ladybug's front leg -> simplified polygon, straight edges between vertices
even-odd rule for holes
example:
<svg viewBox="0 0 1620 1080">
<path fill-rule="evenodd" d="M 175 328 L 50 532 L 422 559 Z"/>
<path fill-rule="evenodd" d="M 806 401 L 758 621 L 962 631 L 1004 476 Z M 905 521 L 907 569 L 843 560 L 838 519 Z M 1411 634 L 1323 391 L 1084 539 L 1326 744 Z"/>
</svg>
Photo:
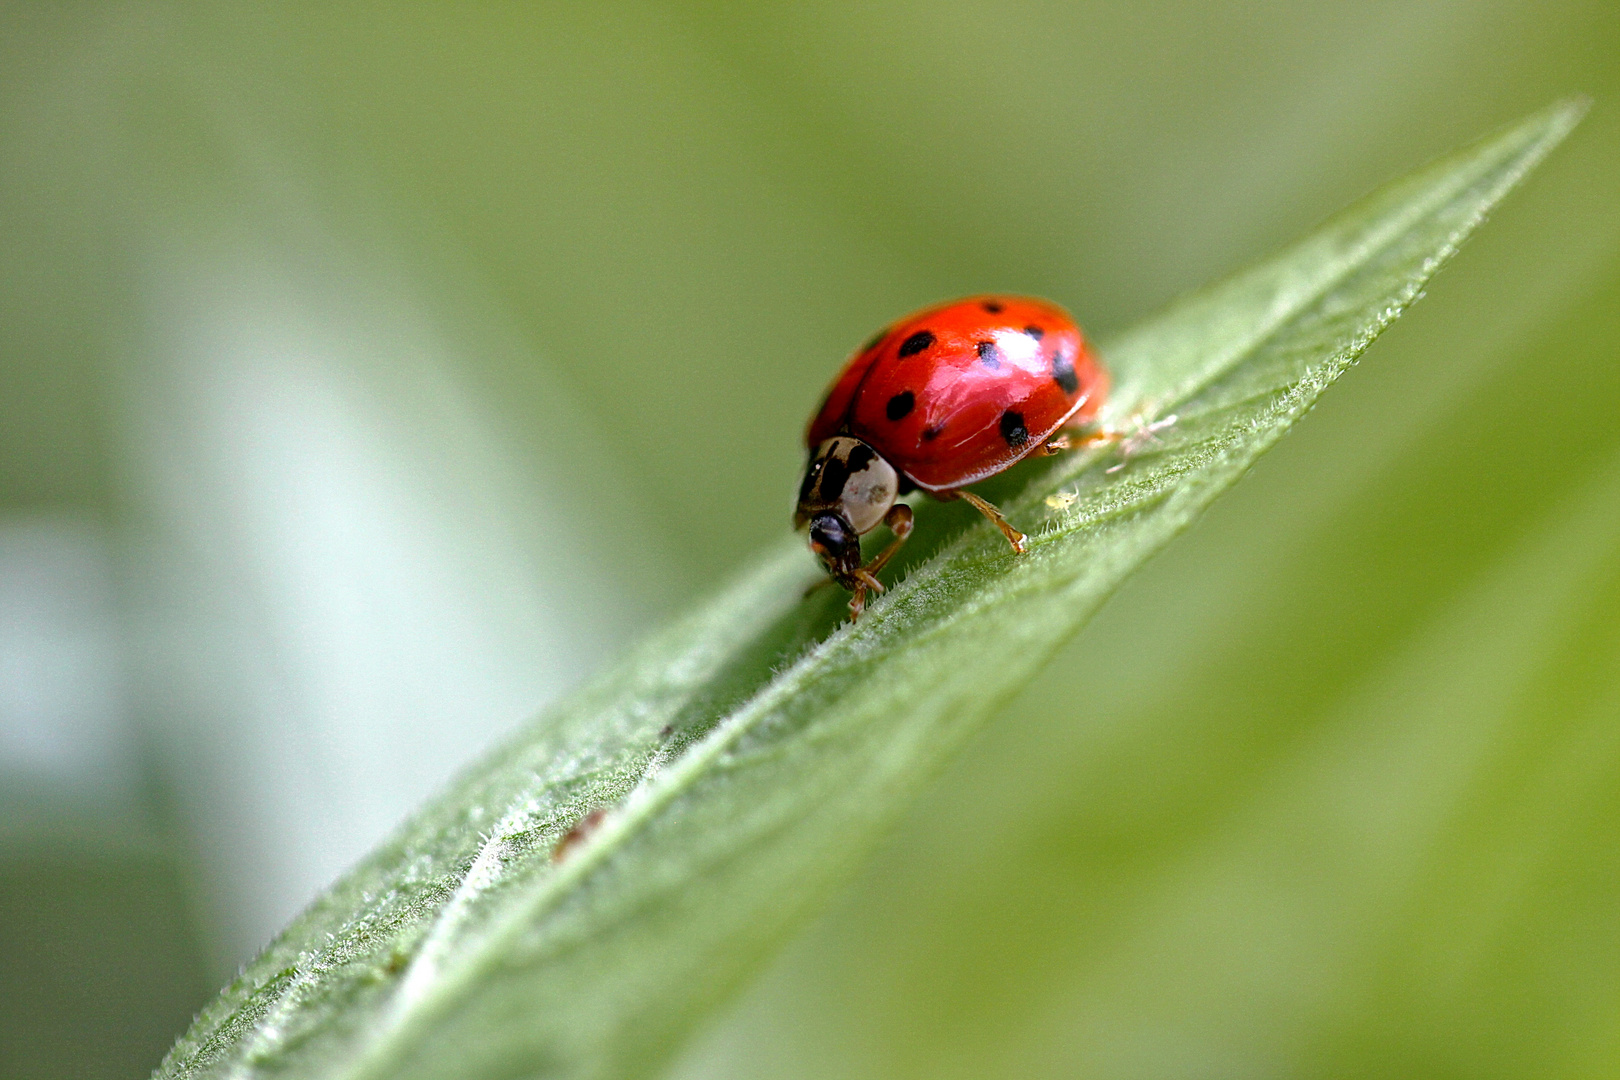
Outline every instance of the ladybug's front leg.
<svg viewBox="0 0 1620 1080">
<path fill-rule="evenodd" d="M 911 535 L 914 518 L 912 508 L 904 503 L 895 503 L 884 516 L 884 524 L 894 533 L 894 538 L 886 548 L 863 568 L 864 572 L 875 575 L 887 564 Z"/>
<path fill-rule="evenodd" d="M 854 587 L 852 596 L 848 604 L 850 623 L 856 622 L 864 610 L 868 591 L 868 587 L 866 583 L 858 581 Z M 877 591 L 881 591 L 880 587 Z"/>
<path fill-rule="evenodd" d="M 894 533 L 894 538 L 884 550 L 856 572 L 856 583 L 850 603 L 851 621 L 856 620 L 864 610 L 867 593 L 881 594 L 885 588 L 875 576 L 892 558 L 911 534 L 913 527 L 913 513 L 910 506 L 904 503 L 895 503 L 884 517 L 884 523 Z"/>
</svg>

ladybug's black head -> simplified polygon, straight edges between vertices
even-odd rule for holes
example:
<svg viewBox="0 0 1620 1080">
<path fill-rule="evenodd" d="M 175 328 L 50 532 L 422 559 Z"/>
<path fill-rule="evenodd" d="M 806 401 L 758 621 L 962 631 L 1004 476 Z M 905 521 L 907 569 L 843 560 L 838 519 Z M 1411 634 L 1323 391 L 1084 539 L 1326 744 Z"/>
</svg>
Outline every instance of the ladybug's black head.
<svg viewBox="0 0 1620 1080">
<path fill-rule="evenodd" d="M 853 588 L 854 574 L 861 566 L 861 551 L 859 535 L 846 517 L 836 512 L 823 512 L 810 521 L 809 544 L 812 550 L 821 560 L 828 573 L 834 580 L 847 587 Z"/>
</svg>

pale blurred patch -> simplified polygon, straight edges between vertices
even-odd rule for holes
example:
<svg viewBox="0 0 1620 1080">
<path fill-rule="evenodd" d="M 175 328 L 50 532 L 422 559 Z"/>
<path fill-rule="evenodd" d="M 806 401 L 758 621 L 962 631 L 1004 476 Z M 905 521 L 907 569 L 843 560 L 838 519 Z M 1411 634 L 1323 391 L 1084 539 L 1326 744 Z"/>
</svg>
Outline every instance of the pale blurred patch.
<svg viewBox="0 0 1620 1080">
<path fill-rule="evenodd" d="M 139 800 L 140 776 L 126 680 L 123 629 L 119 616 L 111 554 L 105 530 L 83 515 L 14 513 L 0 518 L 0 787 L 12 793 L 50 791 L 65 804 L 113 816 L 127 815 Z M 21 810 L 12 805 L 0 817 L 0 834 Z"/>
<path fill-rule="evenodd" d="M 594 509 L 585 494 L 523 465 L 456 373 L 455 357 L 438 330 L 406 297 L 366 282 L 357 266 L 333 276 L 278 264 L 284 253 L 268 246 L 237 252 L 229 263 L 170 249 L 153 262 L 147 324 L 151 333 L 127 379 L 127 459 L 142 544 L 133 572 L 140 581 L 145 711 L 161 737 L 165 769 L 200 843 L 227 955 L 245 956 L 452 773 L 594 666 L 642 612 L 589 542 Z"/>
</svg>

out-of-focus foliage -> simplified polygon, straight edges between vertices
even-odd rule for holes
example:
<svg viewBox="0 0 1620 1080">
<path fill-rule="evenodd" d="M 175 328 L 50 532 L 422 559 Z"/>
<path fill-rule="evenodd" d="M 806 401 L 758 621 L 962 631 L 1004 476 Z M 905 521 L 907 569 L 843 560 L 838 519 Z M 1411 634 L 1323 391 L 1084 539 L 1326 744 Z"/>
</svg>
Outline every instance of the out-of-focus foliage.
<svg viewBox="0 0 1620 1080">
<path fill-rule="evenodd" d="M 1617 666 L 1601 563 L 1575 559 L 1584 508 L 1610 506 L 1620 348 L 1620 28 L 1608 0 L 1393 3 L 545 4 L 528 9 L 12 3 L 0 18 L 0 503 L 30 537 L 37 521 L 100 521 L 127 597 L 113 628 L 125 634 L 133 756 L 111 784 L 95 751 L 53 796 L 0 760 L 9 879 L 25 883 L 189 865 L 191 924 L 96 916 L 46 927 L 60 957 L 94 964 L 100 940 L 173 934 L 173 984 L 196 1001 L 443 775 L 646 623 L 781 533 L 798 462 L 797 430 L 838 358 L 896 311 L 982 288 L 1049 294 L 1104 335 L 1297 234 L 1377 182 L 1503 121 L 1575 91 L 1595 96 L 1590 120 L 1363 366 L 1210 517 L 1135 580 L 955 768 L 837 909 L 688 1061 L 708 1075 L 1069 1075 L 1287 1071 L 1526 1075 L 1614 1071 L 1615 966 L 1611 751 L 1578 741 L 1580 715 L 1606 728 L 1602 677 Z M 146 984 L 74 983 L 126 1017 L 146 1068 L 178 1027 Z M 0 1071 L 52 1060 L 51 1041 L 85 1043 L 81 1017 L 40 1011 L 0 1028 Z M 154 825 L 170 847 L 135 861 L 58 827 L 13 834 L 79 812 Z M 1366 784 L 1316 784 L 1380 726 L 1426 740 L 1365 761 Z M 1412 844 L 1407 861 L 1308 824 L 1314 798 L 1352 835 Z M 1460 681 L 1488 700 L 1476 713 L 1421 691 Z M 1589 614 L 1520 618 L 1524 603 L 1563 595 Z M 0 964 L 0 1001 L 31 992 L 33 972 Z M 1497 642 L 1490 685 L 1459 666 Z M 214 959 L 209 977 L 188 966 L 195 932 Z"/>
<path fill-rule="evenodd" d="M 856 625 L 841 627 L 841 597 L 803 597 L 803 555 L 791 547 L 537 722 L 433 802 L 301 916 L 208 1007 L 160 1069 L 161 1076 L 457 1077 L 611 1077 L 647 1075 L 669 1058 L 685 1033 L 869 846 L 870 840 L 1005 695 L 1021 686 L 1118 585 L 1242 475 L 1401 312 L 1496 202 L 1570 130 L 1581 109 L 1564 105 L 1378 193 L 1277 258 L 1177 306 L 1105 348 L 1117 380 L 1102 417 L 1113 426 L 1176 419 L 1127 461 L 1101 448 L 1047 465 L 1002 504 L 1026 528 L 1053 499 L 1023 558 L 1013 558 L 986 521 L 942 545 L 950 511 L 924 510 L 900 580 Z"/>
</svg>

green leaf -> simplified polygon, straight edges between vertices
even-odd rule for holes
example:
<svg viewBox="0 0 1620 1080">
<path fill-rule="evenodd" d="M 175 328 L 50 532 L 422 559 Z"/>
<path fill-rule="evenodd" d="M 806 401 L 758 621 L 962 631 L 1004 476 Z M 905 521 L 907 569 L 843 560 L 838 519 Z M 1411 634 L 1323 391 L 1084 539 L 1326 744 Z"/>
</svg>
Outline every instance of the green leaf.
<svg viewBox="0 0 1620 1080">
<path fill-rule="evenodd" d="M 1025 682 L 1131 572 L 1182 530 L 1289 428 L 1398 314 L 1496 202 L 1574 126 L 1584 106 L 1565 103 L 1373 195 L 1279 256 L 1189 299 L 1102 349 L 1116 376 L 1111 419 L 1178 417 L 1125 462 L 1110 448 L 1019 467 L 987 490 L 1032 538 L 1022 558 L 964 505 L 923 503 L 898 583 L 854 626 L 841 622 L 843 598 L 828 590 L 802 599 L 816 571 L 796 537 L 702 609 L 638 647 L 629 658 L 500 748 L 307 910 L 205 1010 L 158 1071 L 161 1076 L 430 1077 L 614 1077 L 645 1074 L 844 877 L 885 826 L 996 705 Z M 562 838 L 592 810 L 606 810 L 593 830 L 558 853 Z"/>
</svg>

